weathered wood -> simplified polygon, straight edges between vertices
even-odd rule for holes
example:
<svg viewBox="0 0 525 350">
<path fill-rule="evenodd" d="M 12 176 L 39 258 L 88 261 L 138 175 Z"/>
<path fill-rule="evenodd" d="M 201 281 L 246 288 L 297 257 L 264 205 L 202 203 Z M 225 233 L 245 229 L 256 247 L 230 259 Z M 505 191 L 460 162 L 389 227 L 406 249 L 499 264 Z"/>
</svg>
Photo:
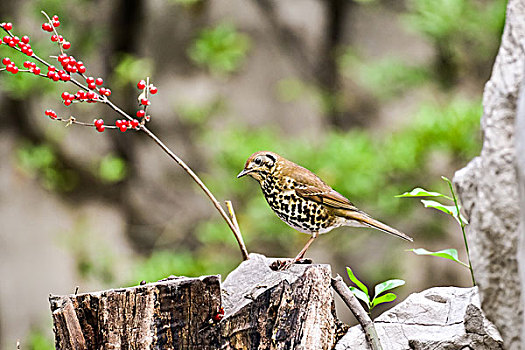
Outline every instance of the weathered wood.
<svg viewBox="0 0 525 350">
<path fill-rule="evenodd" d="M 335 344 L 339 322 L 336 320 L 329 265 L 295 265 L 285 271 L 272 271 L 269 266 L 274 260 L 252 253 L 249 259 L 232 272 L 221 286 L 219 276 L 209 276 L 198 278 L 172 278 L 154 283 L 129 288 L 84 294 L 49 297 L 53 316 L 57 349 L 273 349 L 332 349 Z M 226 312 L 221 321 L 216 318 L 222 308 Z"/>
<path fill-rule="evenodd" d="M 213 349 L 218 348 L 219 342 L 216 331 L 208 322 L 219 312 L 221 300 L 220 293 L 220 276 L 208 276 L 200 278 L 175 278 L 135 287 L 83 294 L 62 296 L 49 296 L 54 324 L 56 349 Z"/>
</svg>

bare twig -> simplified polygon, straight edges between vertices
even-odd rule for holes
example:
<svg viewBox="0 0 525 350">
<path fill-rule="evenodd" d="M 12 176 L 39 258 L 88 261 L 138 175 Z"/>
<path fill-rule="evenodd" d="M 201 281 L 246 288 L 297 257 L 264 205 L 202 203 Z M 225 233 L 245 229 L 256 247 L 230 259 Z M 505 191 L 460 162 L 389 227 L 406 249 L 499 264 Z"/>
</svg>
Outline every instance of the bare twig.
<svg viewBox="0 0 525 350">
<path fill-rule="evenodd" d="M 372 350 L 383 350 L 373 322 L 368 315 L 357 299 L 350 290 L 348 286 L 344 282 L 340 275 L 338 275 L 331 280 L 331 284 L 334 289 L 340 296 L 363 328 L 366 339 Z"/>
<path fill-rule="evenodd" d="M 240 233 L 240 228 L 234 211 L 232 202 L 228 200 L 225 202 L 229 212 L 230 217 L 234 225 L 239 233 Z M 249 258 L 248 252 L 245 245 L 241 234 L 239 237 L 236 236 L 238 242 L 240 246 L 241 251 L 244 260 L 248 260 Z M 233 233 L 236 234 L 236 232 Z"/>
</svg>

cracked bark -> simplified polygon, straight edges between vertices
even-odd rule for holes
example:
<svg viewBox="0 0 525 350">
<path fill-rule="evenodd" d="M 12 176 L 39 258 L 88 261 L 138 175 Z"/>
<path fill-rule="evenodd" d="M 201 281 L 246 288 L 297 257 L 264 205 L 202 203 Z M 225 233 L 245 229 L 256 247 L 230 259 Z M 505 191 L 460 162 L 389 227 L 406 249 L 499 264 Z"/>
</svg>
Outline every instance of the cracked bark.
<svg viewBox="0 0 525 350">
<path fill-rule="evenodd" d="M 330 269 L 328 265 L 296 265 L 285 271 L 274 271 L 269 268 L 272 260 L 252 253 L 249 260 L 242 263 L 221 285 L 220 276 L 208 276 L 197 278 L 180 277 L 128 288 L 76 295 L 50 296 L 56 343 L 57 349 L 266 349 L 332 349 L 337 339 L 337 330 L 344 329 L 336 319 L 331 284 Z M 222 306 L 226 314 L 220 321 L 215 318 L 220 312 Z"/>
</svg>

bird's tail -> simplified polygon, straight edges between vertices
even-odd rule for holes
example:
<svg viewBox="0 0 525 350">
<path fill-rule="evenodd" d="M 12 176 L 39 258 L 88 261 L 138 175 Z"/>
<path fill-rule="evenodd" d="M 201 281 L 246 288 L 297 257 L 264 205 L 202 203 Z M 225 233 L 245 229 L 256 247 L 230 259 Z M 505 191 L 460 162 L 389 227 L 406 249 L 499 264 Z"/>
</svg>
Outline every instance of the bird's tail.
<svg viewBox="0 0 525 350">
<path fill-rule="evenodd" d="M 355 224 L 356 222 L 364 226 L 371 227 L 389 234 L 393 235 L 411 242 L 414 240 L 411 237 L 371 217 L 367 214 L 361 211 L 354 211 L 350 212 L 345 210 L 345 218 L 354 222 L 350 222 L 349 225 Z"/>
</svg>

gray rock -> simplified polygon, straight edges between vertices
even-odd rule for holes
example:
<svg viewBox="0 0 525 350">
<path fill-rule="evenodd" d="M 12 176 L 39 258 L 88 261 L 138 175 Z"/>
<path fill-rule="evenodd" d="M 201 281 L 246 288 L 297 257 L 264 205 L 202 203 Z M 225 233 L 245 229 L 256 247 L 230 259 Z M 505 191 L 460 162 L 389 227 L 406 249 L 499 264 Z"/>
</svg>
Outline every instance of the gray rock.
<svg viewBox="0 0 525 350">
<path fill-rule="evenodd" d="M 484 137 L 481 154 L 470 162 L 465 168 L 457 172 L 454 179 L 461 200 L 470 221 L 466 231 L 470 243 L 471 259 L 479 289 L 482 307 L 488 318 L 497 326 L 503 337 L 506 349 L 520 349 L 520 334 L 522 326 L 523 304 L 521 300 L 521 292 L 520 277 L 518 273 L 517 254 L 519 231 L 519 207 L 518 186 L 515 167 L 515 120 L 518 93 L 523 77 L 525 34 L 525 2 L 517 0 L 509 0 L 506 23 L 499 52 L 494 65 L 492 75 L 485 87 L 483 99 L 484 112 L 481 123 Z"/>
<path fill-rule="evenodd" d="M 411 349 L 426 350 L 465 349 L 488 350 L 503 349 L 503 341 L 496 328 L 486 318 L 480 308 L 480 302 L 477 288 L 435 287 L 419 293 L 412 294 L 404 301 L 383 314 L 374 320 L 375 326 L 384 350 L 398 350 Z M 335 350 L 364 349 L 369 349 L 361 326 L 358 325 L 350 328 L 346 335 L 336 344 Z"/>
</svg>

